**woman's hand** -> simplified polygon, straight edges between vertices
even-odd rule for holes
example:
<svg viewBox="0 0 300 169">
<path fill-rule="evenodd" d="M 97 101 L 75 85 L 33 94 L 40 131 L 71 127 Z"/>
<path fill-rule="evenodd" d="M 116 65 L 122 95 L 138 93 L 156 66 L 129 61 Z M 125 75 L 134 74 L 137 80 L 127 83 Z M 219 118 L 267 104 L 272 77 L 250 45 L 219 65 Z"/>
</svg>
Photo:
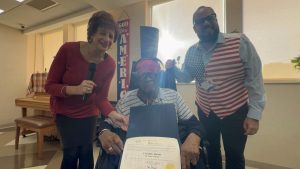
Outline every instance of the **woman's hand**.
<svg viewBox="0 0 300 169">
<path fill-rule="evenodd" d="M 113 111 L 109 113 L 108 116 L 116 126 L 120 127 L 122 130 L 127 131 L 128 127 L 128 123 L 129 119 L 128 117 L 121 114 L 115 111 Z"/>
<path fill-rule="evenodd" d="M 106 152 L 107 154 L 116 155 L 120 155 L 123 150 L 123 143 L 119 136 L 112 132 L 108 130 L 104 131 L 103 132 L 98 138 L 100 140 L 102 147 Z"/>
<path fill-rule="evenodd" d="M 80 95 L 89 94 L 93 92 L 93 88 L 97 85 L 92 81 L 90 80 L 83 80 L 81 84 L 77 86 L 77 94 Z"/>
<path fill-rule="evenodd" d="M 88 80 L 83 80 L 80 85 L 74 86 L 66 86 L 66 95 L 80 95 L 89 94 L 93 92 L 93 88 L 97 85 L 92 81 Z"/>
</svg>

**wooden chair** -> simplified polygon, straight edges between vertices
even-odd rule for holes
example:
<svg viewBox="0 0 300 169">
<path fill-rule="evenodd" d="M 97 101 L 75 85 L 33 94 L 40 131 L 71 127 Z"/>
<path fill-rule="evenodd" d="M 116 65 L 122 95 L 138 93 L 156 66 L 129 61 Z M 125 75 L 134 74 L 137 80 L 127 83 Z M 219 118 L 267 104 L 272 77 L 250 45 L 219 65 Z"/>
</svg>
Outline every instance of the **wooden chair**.
<svg viewBox="0 0 300 169">
<path fill-rule="evenodd" d="M 45 116 L 41 115 L 37 115 L 35 116 L 31 116 L 23 117 L 15 119 L 16 127 L 15 150 L 16 149 L 18 149 L 19 143 L 20 130 L 23 129 L 29 130 L 37 133 L 37 148 L 38 158 L 42 158 L 42 154 L 44 141 L 44 135 L 54 133 L 56 129 L 56 126 L 53 117 Z"/>
</svg>

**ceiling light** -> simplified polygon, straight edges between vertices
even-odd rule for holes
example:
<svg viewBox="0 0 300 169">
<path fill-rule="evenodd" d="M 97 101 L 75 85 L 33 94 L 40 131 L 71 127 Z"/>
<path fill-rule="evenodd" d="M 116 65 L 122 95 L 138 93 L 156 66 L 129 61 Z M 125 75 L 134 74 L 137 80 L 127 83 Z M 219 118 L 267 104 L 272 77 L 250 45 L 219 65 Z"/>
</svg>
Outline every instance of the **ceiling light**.
<svg viewBox="0 0 300 169">
<path fill-rule="evenodd" d="M 23 0 L 17 0 L 15 1 L 21 2 L 25 1 Z"/>
<path fill-rule="evenodd" d="M 0 14 L 4 12 L 4 10 L 0 9 Z"/>
</svg>

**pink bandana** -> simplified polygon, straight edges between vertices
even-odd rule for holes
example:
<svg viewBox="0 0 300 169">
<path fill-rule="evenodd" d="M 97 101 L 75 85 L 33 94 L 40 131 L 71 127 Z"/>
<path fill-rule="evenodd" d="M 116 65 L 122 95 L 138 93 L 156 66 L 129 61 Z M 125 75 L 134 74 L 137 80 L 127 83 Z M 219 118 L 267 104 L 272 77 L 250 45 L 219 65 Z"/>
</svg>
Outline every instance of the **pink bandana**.
<svg viewBox="0 0 300 169">
<path fill-rule="evenodd" d="M 156 73 L 160 71 L 161 69 L 159 64 L 153 60 L 145 59 L 146 60 L 142 60 L 137 63 L 136 68 L 136 72 L 139 74 L 148 73 L 146 72 Z"/>
</svg>

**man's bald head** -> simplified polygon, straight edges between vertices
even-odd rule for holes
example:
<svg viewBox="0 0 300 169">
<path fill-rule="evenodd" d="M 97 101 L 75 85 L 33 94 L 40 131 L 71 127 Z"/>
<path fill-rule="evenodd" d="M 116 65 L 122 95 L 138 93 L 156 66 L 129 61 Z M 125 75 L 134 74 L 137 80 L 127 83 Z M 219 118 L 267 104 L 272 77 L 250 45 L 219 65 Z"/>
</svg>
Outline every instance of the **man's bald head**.
<svg viewBox="0 0 300 169">
<path fill-rule="evenodd" d="M 212 14 L 215 14 L 215 11 L 210 7 L 205 6 L 201 6 L 194 12 L 193 17 L 193 24 L 195 23 L 195 19 L 200 17 L 203 18 Z"/>
</svg>

